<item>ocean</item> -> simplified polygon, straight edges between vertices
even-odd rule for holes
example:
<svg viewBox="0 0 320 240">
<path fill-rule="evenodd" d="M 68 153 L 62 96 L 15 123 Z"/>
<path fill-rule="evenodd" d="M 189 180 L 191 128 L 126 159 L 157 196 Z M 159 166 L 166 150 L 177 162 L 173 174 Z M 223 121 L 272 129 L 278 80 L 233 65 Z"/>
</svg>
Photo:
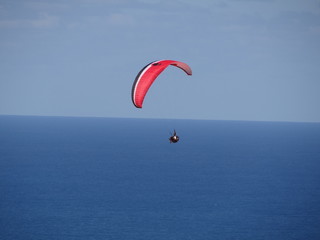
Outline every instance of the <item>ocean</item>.
<svg viewBox="0 0 320 240">
<path fill-rule="evenodd" d="M 258 240 L 262 239 L 283 240 L 320 240 L 320 123 L 256 122 L 234 121 L 98 118 L 0 116 L 0 240 L 55 240 L 59 239 L 94 240 L 106 239 L 117 240 L 212 240 Z M 175 128 L 180 138 L 178 143 L 170 144 L 168 139 Z"/>
</svg>

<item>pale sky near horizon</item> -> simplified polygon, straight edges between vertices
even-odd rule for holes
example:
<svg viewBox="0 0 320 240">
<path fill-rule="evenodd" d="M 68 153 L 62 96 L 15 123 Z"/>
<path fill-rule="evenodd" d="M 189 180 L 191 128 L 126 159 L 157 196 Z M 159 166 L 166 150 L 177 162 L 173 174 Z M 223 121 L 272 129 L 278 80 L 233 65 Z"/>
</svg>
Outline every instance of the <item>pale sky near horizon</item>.
<svg viewBox="0 0 320 240">
<path fill-rule="evenodd" d="M 71 0 L 67 1 L 57 0 L 0 0 L 0 115 L 19 115 L 76 116 L 147 118 L 171 118 L 194 119 L 272 121 L 303 121 L 320 122 L 320 0 Z M 151 88 L 147 95 L 142 109 L 136 109 L 131 102 L 131 87 L 136 75 L 147 63 L 160 59 L 169 59 L 181 61 L 189 64 L 193 71 L 193 76 L 188 76 L 178 68 L 170 67 L 164 71 Z"/>
</svg>

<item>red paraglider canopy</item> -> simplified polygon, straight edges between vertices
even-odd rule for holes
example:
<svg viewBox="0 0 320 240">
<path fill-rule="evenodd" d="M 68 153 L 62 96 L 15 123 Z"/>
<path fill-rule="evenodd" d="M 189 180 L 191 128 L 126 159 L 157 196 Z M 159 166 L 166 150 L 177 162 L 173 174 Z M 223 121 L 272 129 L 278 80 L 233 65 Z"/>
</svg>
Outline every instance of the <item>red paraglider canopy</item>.
<svg viewBox="0 0 320 240">
<path fill-rule="evenodd" d="M 161 61 L 156 61 L 152 62 L 147 65 L 140 71 L 136 77 L 132 87 L 132 100 L 134 105 L 138 108 L 142 108 L 142 106 L 145 96 L 147 93 L 150 87 L 155 80 L 162 71 L 166 69 L 169 65 L 172 65 L 182 69 L 184 71 L 189 75 L 192 75 L 192 71 L 190 67 L 185 63 L 177 61 L 171 60 L 159 60 Z"/>
</svg>

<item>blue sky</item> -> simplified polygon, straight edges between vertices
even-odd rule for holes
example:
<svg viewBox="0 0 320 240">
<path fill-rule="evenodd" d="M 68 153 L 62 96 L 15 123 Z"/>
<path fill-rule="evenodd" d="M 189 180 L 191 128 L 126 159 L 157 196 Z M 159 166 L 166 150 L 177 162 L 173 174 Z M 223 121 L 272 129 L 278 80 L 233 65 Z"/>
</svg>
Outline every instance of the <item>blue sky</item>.
<svg viewBox="0 0 320 240">
<path fill-rule="evenodd" d="M 166 118 L 208 119 L 219 120 L 297 121 L 320 121 L 320 0 L 314 0 L 71 0 L 67 1 L 57 0 L 0 0 L 0 114 L 27 115 Z M 131 87 L 136 75 L 143 66 L 152 61 L 161 59 L 171 59 L 188 63 L 193 71 L 193 76 L 187 76 L 179 69 L 170 66 L 156 81 L 147 95 L 142 109 L 136 109 L 131 102 Z"/>
</svg>

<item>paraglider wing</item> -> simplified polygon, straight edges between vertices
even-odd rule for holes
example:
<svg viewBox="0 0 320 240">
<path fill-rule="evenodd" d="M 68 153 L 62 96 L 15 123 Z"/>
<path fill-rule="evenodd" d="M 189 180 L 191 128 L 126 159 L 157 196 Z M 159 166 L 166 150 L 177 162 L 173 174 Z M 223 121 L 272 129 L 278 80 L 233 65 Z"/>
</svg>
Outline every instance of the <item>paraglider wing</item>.
<svg viewBox="0 0 320 240">
<path fill-rule="evenodd" d="M 152 84 L 158 76 L 164 70 L 170 65 L 176 66 L 186 72 L 186 74 L 191 75 L 192 75 L 192 71 L 190 67 L 186 64 L 182 62 L 171 60 L 162 60 L 158 61 L 152 62 L 145 66 L 138 74 L 135 79 L 134 83 L 132 87 L 132 100 L 134 105 L 138 108 L 142 108 L 142 105 L 145 97 L 148 91 Z"/>
</svg>

